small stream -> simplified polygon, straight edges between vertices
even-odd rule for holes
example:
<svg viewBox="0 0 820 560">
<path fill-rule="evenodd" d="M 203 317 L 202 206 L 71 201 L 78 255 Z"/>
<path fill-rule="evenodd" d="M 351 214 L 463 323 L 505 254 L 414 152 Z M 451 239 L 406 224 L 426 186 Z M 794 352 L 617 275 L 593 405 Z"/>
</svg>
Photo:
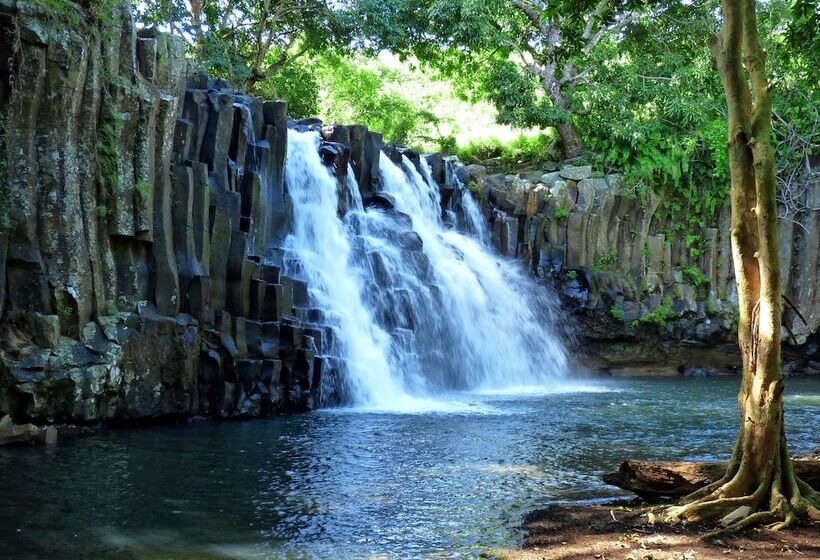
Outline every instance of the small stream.
<svg viewBox="0 0 820 560">
<path fill-rule="evenodd" d="M 207 423 L 116 431 L 47 448 L 0 449 L 0 559 L 108 559 L 451 558 L 470 557 L 489 547 L 515 546 L 520 540 L 518 528 L 524 513 L 556 500 L 598 500 L 624 494 L 601 483 L 601 473 L 614 469 L 622 458 L 700 460 L 727 457 L 738 426 L 735 397 L 739 379 L 596 380 L 552 383 L 551 388 L 525 394 L 483 393 L 450 393 L 437 410 L 413 414 L 374 413 L 349 409 L 326 410 L 304 415 L 236 423 Z M 787 384 L 787 425 L 792 451 L 802 454 L 820 446 L 820 379 L 788 379 Z"/>
</svg>

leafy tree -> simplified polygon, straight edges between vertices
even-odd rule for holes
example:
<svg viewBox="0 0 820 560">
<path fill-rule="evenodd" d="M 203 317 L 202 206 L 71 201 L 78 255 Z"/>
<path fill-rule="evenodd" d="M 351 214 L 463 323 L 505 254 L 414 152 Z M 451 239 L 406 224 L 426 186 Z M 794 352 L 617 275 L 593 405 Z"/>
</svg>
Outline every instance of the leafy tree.
<svg viewBox="0 0 820 560">
<path fill-rule="evenodd" d="M 402 76 L 380 65 L 368 65 L 366 60 L 359 58 L 350 59 L 330 54 L 315 62 L 314 67 L 324 85 L 320 113 L 327 122 L 359 123 L 383 134 L 386 140 L 404 144 L 429 140 L 433 134 L 438 121 L 437 117 L 425 107 L 418 107 L 405 97 L 387 87 L 389 83 L 399 84 Z"/>
<path fill-rule="evenodd" d="M 754 0 L 723 0 L 723 28 L 712 44 L 728 107 L 728 137 L 732 204 L 731 237 L 739 307 L 738 336 L 743 365 L 743 377 L 739 399 L 742 426 L 724 478 L 687 497 L 684 504 L 668 509 L 669 518 L 690 521 L 723 518 L 727 531 L 736 530 L 763 520 L 781 519 L 775 528 L 784 528 L 803 518 L 820 518 L 820 495 L 795 475 L 785 436 L 781 358 L 782 289 L 778 249 L 775 152 L 772 142 L 772 85 L 766 73 L 766 55 L 759 38 Z"/>
<path fill-rule="evenodd" d="M 223 78 L 253 93 L 257 92 L 257 86 L 272 74 L 278 73 L 310 52 L 314 53 L 333 46 L 343 45 L 347 39 L 347 33 L 328 0 L 150 0 L 135 2 L 138 16 L 143 23 L 167 25 L 172 32 L 185 39 L 191 54 L 211 75 Z"/>
<path fill-rule="evenodd" d="M 522 126 L 553 126 L 559 134 L 565 157 L 576 157 L 584 151 L 584 141 L 575 122 L 576 115 L 583 111 L 578 93 L 586 87 L 592 68 L 591 55 L 603 40 L 621 33 L 636 17 L 640 4 L 621 0 L 542 1 L 534 0 L 503 1 L 499 0 L 356 0 L 354 13 L 359 14 L 360 33 L 369 39 L 369 46 L 415 55 L 419 60 L 433 64 L 449 75 L 458 77 L 477 93 L 496 102 L 500 122 Z"/>
<path fill-rule="evenodd" d="M 275 71 L 270 72 L 254 87 L 254 93 L 265 99 L 284 99 L 288 101 L 288 113 L 290 117 L 298 119 L 316 116 L 319 112 L 319 94 L 321 89 L 315 65 L 309 57 L 298 60 L 294 60 Z"/>
</svg>

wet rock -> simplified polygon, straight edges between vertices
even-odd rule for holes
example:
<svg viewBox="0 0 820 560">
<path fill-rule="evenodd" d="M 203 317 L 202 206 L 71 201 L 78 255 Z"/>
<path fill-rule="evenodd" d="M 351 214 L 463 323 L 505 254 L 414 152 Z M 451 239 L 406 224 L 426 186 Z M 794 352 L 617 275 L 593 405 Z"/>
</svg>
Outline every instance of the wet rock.
<svg viewBox="0 0 820 560">
<path fill-rule="evenodd" d="M 319 151 L 321 157 L 324 164 L 332 169 L 335 176 L 340 177 L 346 173 L 350 150 L 347 146 L 339 143 L 331 142 L 322 142 Z"/>
<path fill-rule="evenodd" d="M 446 180 L 445 165 L 443 154 L 438 153 L 434 154 L 426 155 L 426 160 L 430 168 L 431 178 L 439 185 L 444 185 Z"/>
<path fill-rule="evenodd" d="M 391 194 L 384 192 L 380 192 L 368 196 L 362 200 L 366 208 L 367 207 L 372 207 L 381 208 L 385 210 L 393 210 L 395 207 L 395 198 Z"/>
<path fill-rule="evenodd" d="M 487 168 L 483 166 L 475 164 L 471 164 L 459 168 L 456 174 L 458 181 L 463 185 L 467 185 L 472 182 L 482 185 L 487 175 Z"/>
</svg>

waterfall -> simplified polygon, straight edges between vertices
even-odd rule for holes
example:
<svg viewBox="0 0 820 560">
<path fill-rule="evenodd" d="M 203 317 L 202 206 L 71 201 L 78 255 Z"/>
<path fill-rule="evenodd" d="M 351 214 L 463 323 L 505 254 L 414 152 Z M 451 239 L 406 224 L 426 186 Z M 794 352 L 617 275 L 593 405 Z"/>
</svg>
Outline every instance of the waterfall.
<svg viewBox="0 0 820 560">
<path fill-rule="evenodd" d="M 288 131 L 288 144 L 286 178 L 294 209 L 293 232 L 285 239 L 286 261 L 286 273 L 293 275 L 304 275 L 309 282 L 311 297 L 317 307 L 325 311 L 338 336 L 333 338 L 333 351 L 346 360 L 348 391 L 358 404 L 377 405 L 380 399 L 391 398 L 405 394 L 391 373 L 388 355 L 390 340 L 386 332 L 378 326 L 360 296 L 360 287 L 365 280 L 352 265 L 350 232 L 337 216 L 338 201 L 336 180 L 322 163 L 318 153 L 319 139 L 317 134 Z"/>
<path fill-rule="evenodd" d="M 551 329 L 555 311 L 546 291 L 523 274 L 516 263 L 506 261 L 489 249 L 489 233 L 467 191 L 462 191 L 463 204 L 470 204 L 472 236 L 446 227 L 441 217 L 440 192 L 423 160 L 419 170 L 405 157 L 399 166 L 382 153 L 380 161 L 381 195 L 395 202 L 395 209 L 363 205 L 351 169 L 342 187 L 323 164 L 318 153 L 319 139 L 317 133 L 289 131 L 286 177 L 293 204 L 293 230 L 285 244 L 287 273 L 309 281 L 313 305 L 323 310 L 334 332 L 331 352 L 345 364 L 340 391 L 350 403 L 367 408 L 399 410 L 424 408 L 449 391 L 497 390 L 514 387 L 541 386 L 566 373 L 566 359 L 562 345 Z M 347 197 L 346 212 L 339 217 L 339 196 Z"/>
</svg>

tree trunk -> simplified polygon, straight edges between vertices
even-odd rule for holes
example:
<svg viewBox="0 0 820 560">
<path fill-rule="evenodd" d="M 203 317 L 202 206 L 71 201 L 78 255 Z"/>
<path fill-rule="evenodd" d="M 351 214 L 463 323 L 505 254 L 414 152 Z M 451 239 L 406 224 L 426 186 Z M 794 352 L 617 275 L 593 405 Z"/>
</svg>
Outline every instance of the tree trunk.
<svg viewBox="0 0 820 560">
<path fill-rule="evenodd" d="M 569 101 L 557 87 L 548 88 L 551 102 L 566 115 L 566 120 L 555 122 L 553 125 L 557 132 L 561 141 L 563 155 L 564 159 L 571 159 L 582 155 L 585 149 L 584 143 L 579 133 L 572 120 L 572 110 Z"/>
<path fill-rule="evenodd" d="M 582 155 L 585 149 L 583 141 L 574 124 L 571 120 L 554 124 L 561 141 L 564 159 L 571 159 Z"/>
<path fill-rule="evenodd" d="M 738 339 L 742 357 L 743 376 L 739 399 L 742 426 L 726 474 L 721 480 L 694 493 L 684 500 L 685 504 L 667 511 L 670 520 L 698 521 L 722 517 L 727 530 L 736 530 L 765 519 L 782 519 L 776 528 L 786 527 L 799 519 L 820 514 L 820 500 L 812 489 L 796 477 L 786 442 L 783 414 L 783 379 L 781 367 L 781 279 L 779 270 L 774 152 L 771 142 L 771 93 L 765 69 L 765 55 L 758 41 L 754 0 L 723 0 L 724 28 L 711 44 L 727 99 L 732 212 L 731 237 L 739 307 Z"/>
</svg>

